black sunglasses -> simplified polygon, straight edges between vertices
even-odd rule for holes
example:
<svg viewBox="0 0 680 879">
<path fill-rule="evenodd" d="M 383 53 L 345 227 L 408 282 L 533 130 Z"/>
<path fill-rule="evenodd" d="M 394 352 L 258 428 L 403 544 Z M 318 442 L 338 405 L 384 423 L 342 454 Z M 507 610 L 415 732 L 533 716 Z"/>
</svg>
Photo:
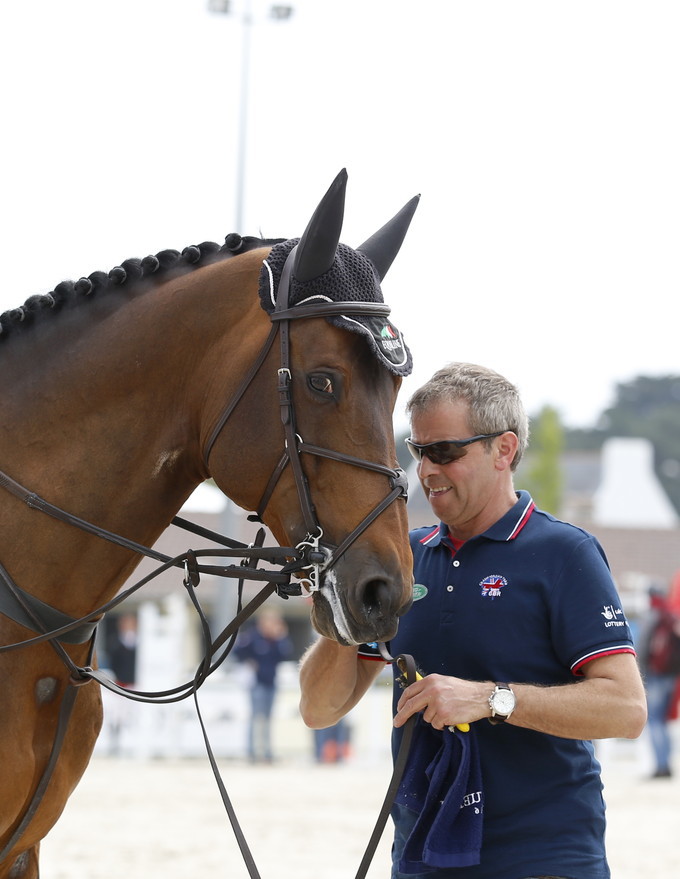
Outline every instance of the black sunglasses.
<svg viewBox="0 0 680 879">
<path fill-rule="evenodd" d="M 425 455 L 434 465 L 444 465 L 461 458 L 466 454 L 468 445 L 486 439 L 497 437 L 508 431 L 500 431 L 495 433 L 478 435 L 462 440 L 455 440 L 441 441 L 423 444 L 415 443 L 410 437 L 405 440 L 407 446 L 414 459 L 419 463 Z"/>
</svg>

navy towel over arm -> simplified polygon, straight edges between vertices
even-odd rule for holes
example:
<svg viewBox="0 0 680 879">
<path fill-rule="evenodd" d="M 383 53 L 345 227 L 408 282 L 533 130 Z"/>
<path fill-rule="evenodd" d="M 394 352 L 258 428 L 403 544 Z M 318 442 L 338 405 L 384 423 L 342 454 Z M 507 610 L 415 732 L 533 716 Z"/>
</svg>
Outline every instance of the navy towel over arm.
<svg viewBox="0 0 680 879">
<path fill-rule="evenodd" d="M 399 868 L 403 873 L 420 873 L 431 869 L 469 866 L 479 863 L 483 820 L 483 795 L 481 773 L 474 726 L 469 732 L 436 730 L 419 716 L 412 743 L 410 755 L 403 779 L 396 797 L 396 802 L 420 814 L 405 845 Z"/>
</svg>

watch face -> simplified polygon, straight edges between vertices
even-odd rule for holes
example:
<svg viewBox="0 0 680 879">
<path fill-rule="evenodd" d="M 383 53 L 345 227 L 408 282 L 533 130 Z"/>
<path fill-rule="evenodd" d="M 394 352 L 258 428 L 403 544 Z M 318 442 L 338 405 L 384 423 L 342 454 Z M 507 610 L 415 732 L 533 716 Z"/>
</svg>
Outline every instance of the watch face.
<svg viewBox="0 0 680 879">
<path fill-rule="evenodd" d="M 501 689 L 493 694 L 493 708 L 496 713 L 507 716 L 512 712 L 515 706 L 515 698 L 513 693 L 506 689 Z"/>
</svg>

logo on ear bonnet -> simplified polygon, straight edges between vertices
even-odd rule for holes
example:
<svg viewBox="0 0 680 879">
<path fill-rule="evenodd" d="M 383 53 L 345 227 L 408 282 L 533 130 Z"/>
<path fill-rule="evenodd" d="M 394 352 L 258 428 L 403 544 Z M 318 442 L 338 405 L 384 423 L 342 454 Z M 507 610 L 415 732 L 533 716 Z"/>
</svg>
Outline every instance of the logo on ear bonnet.
<svg viewBox="0 0 680 879">
<path fill-rule="evenodd" d="M 412 357 L 400 331 L 385 317 L 351 313 L 352 302 L 384 302 L 377 272 L 370 259 L 362 253 L 342 244 L 338 244 L 334 262 L 330 270 L 319 277 L 303 283 L 292 277 L 290 283 L 289 306 L 297 306 L 315 302 L 348 302 L 348 314 L 325 316 L 328 322 L 338 327 L 364 336 L 372 352 L 381 364 L 396 375 L 407 376 L 412 372 Z M 264 263 L 260 276 L 259 291 L 261 305 L 266 312 L 271 313 L 275 310 L 277 292 L 283 266 L 290 251 L 298 243 L 298 239 L 291 239 L 274 246 Z"/>
</svg>

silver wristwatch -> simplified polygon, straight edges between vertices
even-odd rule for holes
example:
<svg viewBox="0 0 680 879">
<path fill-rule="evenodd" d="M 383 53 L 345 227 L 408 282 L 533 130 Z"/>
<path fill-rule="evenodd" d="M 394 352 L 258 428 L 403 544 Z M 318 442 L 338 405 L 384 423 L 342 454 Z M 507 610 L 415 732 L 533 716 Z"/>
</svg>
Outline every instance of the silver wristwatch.
<svg viewBox="0 0 680 879">
<path fill-rule="evenodd" d="M 494 690 L 489 697 L 489 704 L 491 711 L 490 723 L 495 724 L 504 722 L 510 717 L 516 706 L 516 698 L 514 693 L 508 684 L 504 683 L 497 683 Z"/>
</svg>

